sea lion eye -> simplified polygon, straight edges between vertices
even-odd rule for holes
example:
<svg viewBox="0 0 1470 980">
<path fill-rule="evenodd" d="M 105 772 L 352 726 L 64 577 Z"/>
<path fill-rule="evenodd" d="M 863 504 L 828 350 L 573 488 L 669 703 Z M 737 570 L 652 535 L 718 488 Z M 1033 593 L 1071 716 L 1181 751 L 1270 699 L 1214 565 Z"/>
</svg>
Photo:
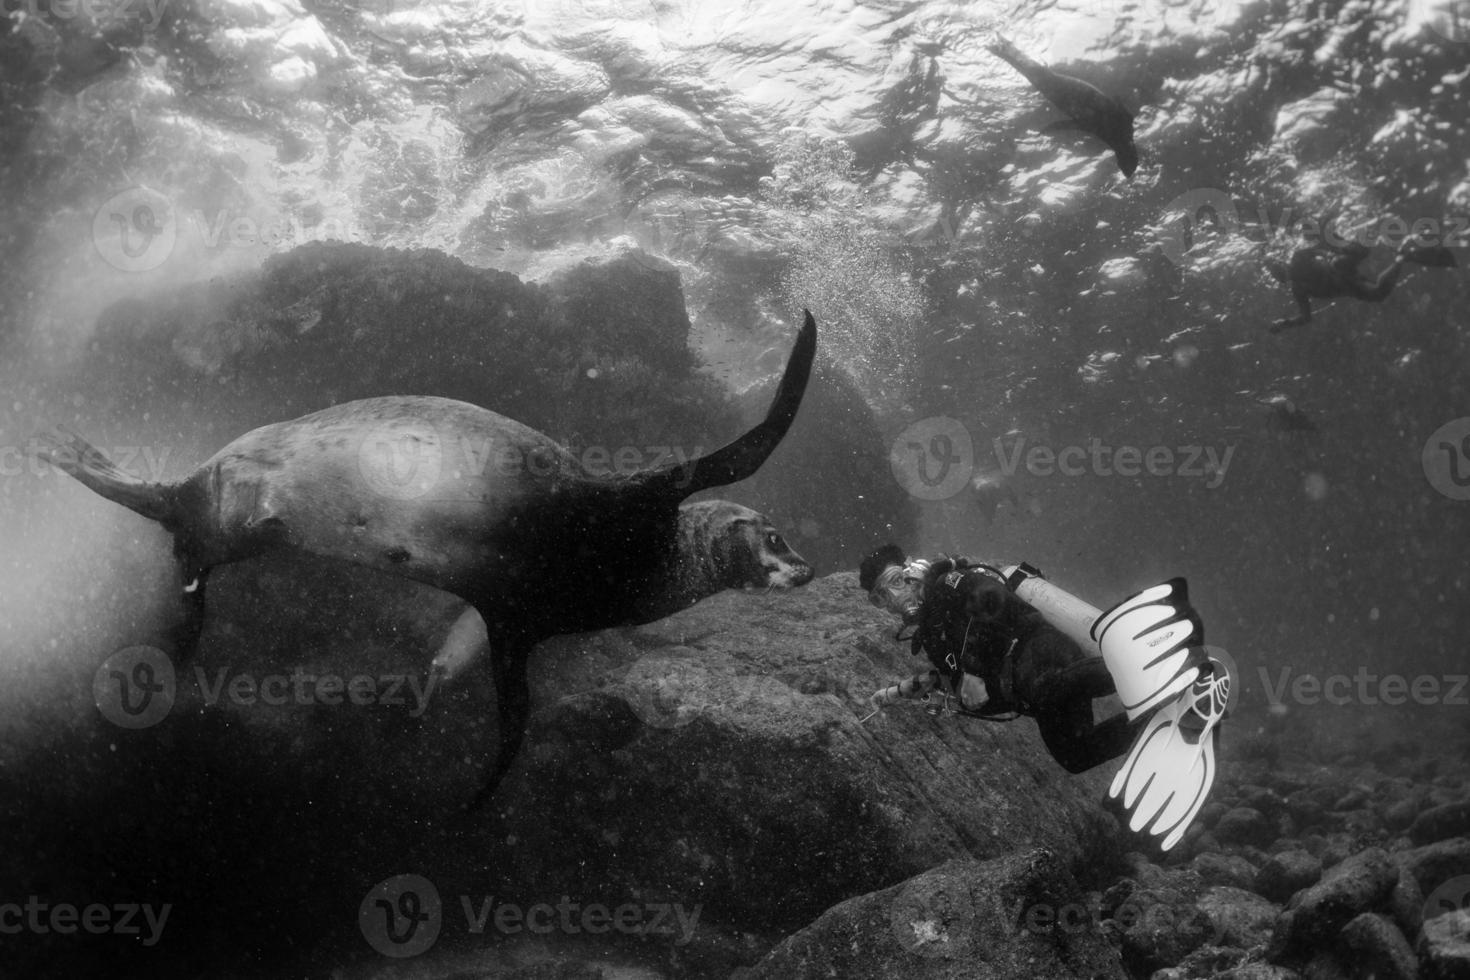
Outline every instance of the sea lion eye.
<svg viewBox="0 0 1470 980">
<path fill-rule="evenodd" d="M 769 548 L 775 551 L 780 551 L 785 550 L 785 543 L 779 534 L 775 532 L 768 532 L 766 536 L 766 542 Z"/>
</svg>

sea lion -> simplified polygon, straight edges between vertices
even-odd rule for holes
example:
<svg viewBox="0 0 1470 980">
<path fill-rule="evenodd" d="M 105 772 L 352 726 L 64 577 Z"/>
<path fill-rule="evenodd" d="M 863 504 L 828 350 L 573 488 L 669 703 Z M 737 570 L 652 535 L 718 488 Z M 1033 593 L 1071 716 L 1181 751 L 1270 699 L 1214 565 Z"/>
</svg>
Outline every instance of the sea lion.
<svg viewBox="0 0 1470 980">
<path fill-rule="evenodd" d="M 971 487 L 987 526 L 993 525 L 998 508 L 1007 500 L 1018 515 L 1023 513 L 1021 501 L 1013 488 L 1001 473 L 982 473 L 971 479 Z"/>
<path fill-rule="evenodd" d="M 1113 150 L 1120 170 L 1130 181 L 1140 160 L 1133 136 L 1133 115 L 1120 100 L 1103 92 L 1088 82 L 1057 72 L 1024 54 L 1010 40 L 998 35 L 997 40 L 987 46 L 990 51 L 1010 64 L 1069 119 L 1046 127 L 1053 132 L 1065 129 L 1078 129 L 1099 138 Z"/>
<path fill-rule="evenodd" d="M 725 589 L 764 589 L 800 587 L 810 582 L 815 572 L 762 513 L 726 500 L 710 500 L 681 504 L 678 516 L 677 561 L 667 569 L 668 575 L 640 599 L 638 620 L 653 622 Z M 431 664 L 442 682 L 452 681 L 489 649 L 485 622 L 471 606 L 453 622 Z"/>
<path fill-rule="evenodd" d="M 1267 397 L 1256 399 L 1259 403 L 1267 407 L 1266 424 L 1268 430 L 1288 435 L 1316 436 L 1319 428 L 1308 415 L 1299 408 L 1286 395 L 1277 393 Z"/>
<path fill-rule="evenodd" d="M 470 403 L 427 396 L 391 396 L 348 402 L 303 417 L 254 429 L 230 443 L 180 483 L 148 483 L 129 476 L 74 432 L 58 428 L 38 442 L 37 454 L 103 496 L 162 524 L 172 535 L 183 574 L 188 614 L 185 642 L 197 642 L 210 568 L 276 550 L 293 550 L 379 569 L 451 592 L 475 607 L 488 628 L 499 713 L 500 752 L 476 804 L 493 795 L 521 746 L 528 713 L 527 659 L 536 642 L 551 636 L 644 622 L 667 608 L 651 597 L 677 577 L 681 565 L 679 503 L 694 493 L 748 478 L 763 464 L 791 426 L 808 383 L 815 354 L 817 325 L 809 310 L 764 421 L 725 447 L 693 460 L 621 475 L 587 474 L 565 448 L 530 427 Z"/>
</svg>

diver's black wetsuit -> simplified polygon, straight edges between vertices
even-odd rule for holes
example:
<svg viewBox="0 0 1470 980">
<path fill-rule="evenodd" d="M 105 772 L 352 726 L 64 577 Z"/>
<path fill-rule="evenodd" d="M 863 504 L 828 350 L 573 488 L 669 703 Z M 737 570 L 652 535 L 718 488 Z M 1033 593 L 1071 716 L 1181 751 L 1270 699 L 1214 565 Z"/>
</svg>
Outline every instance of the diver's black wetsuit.
<svg viewBox="0 0 1470 980">
<path fill-rule="evenodd" d="M 1274 259 L 1266 262 L 1267 269 L 1274 278 L 1290 287 L 1300 310 L 1299 315 L 1275 321 L 1271 328 L 1272 333 L 1310 322 L 1312 317 L 1311 300 L 1346 297 L 1368 302 L 1380 302 L 1390 296 L 1402 275 L 1407 261 L 1426 266 L 1452 267 L 1457 264 L 1453 252 L 1443 245 L 1419 246 L 1407 239 L 1390 265 L 1373 280 L 1360 277 L 1359 266 L 1370 253 L 1370 247 L 1360 242 L 1350 241 L 1339 244 L 1324 242 L 1295 251 L 1287 264 Z"/>
<path fill-rule="evenodd" d="M 995 571 L 961 558 L 938 561 L 929 569 L 924 588 L 924 599 L 913 641 L 916 654 L 921 650 L 957 692 L 964 672 L 983 679 L 990 697 L 982 711 L 985 715 L 1014 712 L 1033 717 L 1052 756 L 1071 773 L 1082 772 L 1127 753 L 1137 730 L 1122 712 L 1098 724 L 1093 721 L 1092 699 L 1115 693 L 1115 685 L 1102 657 L 1085 653 L 1078 644 L 1045 621 L 1039 612 L 1008 589 Z"/>
</svg>

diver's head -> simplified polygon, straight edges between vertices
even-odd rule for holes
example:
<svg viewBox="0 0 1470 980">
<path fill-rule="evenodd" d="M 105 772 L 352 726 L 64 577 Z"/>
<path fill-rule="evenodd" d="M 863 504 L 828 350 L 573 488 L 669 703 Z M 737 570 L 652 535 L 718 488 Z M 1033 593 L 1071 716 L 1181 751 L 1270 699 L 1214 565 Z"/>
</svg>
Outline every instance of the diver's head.
<svg viewBox="0 0 1470 980">
<path fill-rule="evenodd" d="M 859 571 L 859 584 L 867 593 L 872 604 L 898 615 L 908 622 L 916 620 L 921 603 L 921 580 L 909 574 L 909 563 L 903 551 L 895 545 L 887 544 L 864 558 Z"/>
</svg>

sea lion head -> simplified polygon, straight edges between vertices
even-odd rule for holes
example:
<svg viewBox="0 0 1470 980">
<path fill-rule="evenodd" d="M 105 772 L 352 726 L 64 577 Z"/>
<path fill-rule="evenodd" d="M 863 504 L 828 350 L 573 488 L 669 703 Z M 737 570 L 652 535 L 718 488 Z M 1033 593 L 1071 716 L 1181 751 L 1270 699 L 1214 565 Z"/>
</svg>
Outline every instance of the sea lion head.
<svg viewBox="0 0 1470 980">
<path fill-rule="evenodd" d="M 681 509 L 681 544 L 686 557 L 699 561 L 709 581 L 725 588 L 791 588 L 803 586 L 813 579 L 814 572 L 810 564 L 791 548 L 779 531 L 764 515 L 750 508 L 725 500 L 712 500 L 683 505 Z"/>
</svg>

